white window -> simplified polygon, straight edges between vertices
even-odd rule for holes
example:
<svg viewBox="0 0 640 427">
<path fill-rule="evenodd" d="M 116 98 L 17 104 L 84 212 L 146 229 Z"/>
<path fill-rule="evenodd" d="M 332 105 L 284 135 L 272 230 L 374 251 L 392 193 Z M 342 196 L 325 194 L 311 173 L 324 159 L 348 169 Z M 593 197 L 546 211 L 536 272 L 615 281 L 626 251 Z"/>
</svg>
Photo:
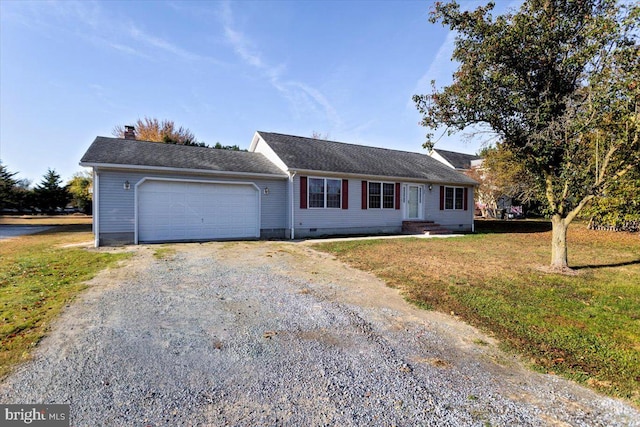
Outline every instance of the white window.
<svg viewBox="0 0 640 427">
<path fill-rule="evenodd" d="M 341 191 L 342 183 L 340 179 L 316 178 L 309 178 L 308 183 L 308 192 L 309 208 L 341 208 Z"/>
<path fill-rule="evenodd" d="M 386 209 L 395 209 L 395 183 L 372 182 L 368 182 L 368 207 L 371 209 L 381 208 Z"/>
<path fill-rule="evenodd" d="M 445 193 L 444 208 L 447 210 L 462 210 L 464 207 L 464 188 L 460 187 L 445 187 Z"/>
</svg>

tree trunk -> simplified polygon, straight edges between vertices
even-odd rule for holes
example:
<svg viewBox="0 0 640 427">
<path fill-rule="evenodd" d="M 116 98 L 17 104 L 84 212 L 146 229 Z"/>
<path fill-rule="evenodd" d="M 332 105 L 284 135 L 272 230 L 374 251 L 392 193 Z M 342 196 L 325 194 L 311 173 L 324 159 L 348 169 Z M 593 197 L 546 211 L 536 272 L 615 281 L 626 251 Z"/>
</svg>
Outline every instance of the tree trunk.
<svg viewBox="0 0 640 427">
<path fill-rule="evenodd" d="M 559 215 L 556 214 L 552 216 L 552 252 L 550 268 L 555 271 L 566 271 L 570 270 L 568 266 L 568 261 L 567 242 L 566 237 L 569 224 L 566 220 Z"/>
</svg>

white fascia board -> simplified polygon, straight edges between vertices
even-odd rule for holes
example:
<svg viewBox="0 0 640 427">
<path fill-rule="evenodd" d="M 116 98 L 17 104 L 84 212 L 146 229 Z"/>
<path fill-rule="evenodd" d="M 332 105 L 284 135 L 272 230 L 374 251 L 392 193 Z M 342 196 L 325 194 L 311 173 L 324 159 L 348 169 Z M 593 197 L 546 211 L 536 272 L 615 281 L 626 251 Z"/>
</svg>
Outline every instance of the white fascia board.
<svg viewBox="0 0 640 427">
<path fill-rule="evenodd" d="M 288 176 L 285 174 L 268 174 L 244 172 L 222 171 L 216 171 L 210 170 L 179 168 L 169 167 L 134 165 L 109 164 L 99 163 L 85 163 L 81 162 L 80 165 L 86 167 L 91 167 L 103 169 L 123 170 L 132 171 L 130 170 L 147 171 L 172 172 L 177 173 L 192 173 L 221 176 L 238 176 L 254 178 L 270 178 L 287 180 Z"/>
<path fill-rule="evenodd" d="M 260 133 L 256 131 L 254 134 L 253 138 L 248 151 L 251 152 L 255 152 L 255 149 L 259 139 L 261 138 L 259 134 Z"/>
<path fill-rule="evenodd" d="M 352 178 L 381 181 L 395 181 L 417 183 L 427 183 L 460 186 L 466 186 L 470 187 L 478 184 L 442 181 L 416 177 L 407 177 L 379 175 L 368 175 L 353 173 L 332 172 L 317 170 L 295 169 L 291 168 L 290 171 L 299 174 L 314 176 L 322 176 Z"/>
<path fill-rule="evenodd" d="M 431 157 L 439 161 L 449 167 L 453 169 L 455 169 L 455 167 L 446 159 L 439 153 L 435 149 L 430 152 L 430 157 Z"/>
<path fill-rule="evenodd" d="M 288 173 L 290 169 L 288 167 L 285 163 L 269 145 L 257 132 L 252 143 L 250 149 L 253 152 L 259 153 L 261 154 L 277 167 L 283 171 Z"/>
</svg>

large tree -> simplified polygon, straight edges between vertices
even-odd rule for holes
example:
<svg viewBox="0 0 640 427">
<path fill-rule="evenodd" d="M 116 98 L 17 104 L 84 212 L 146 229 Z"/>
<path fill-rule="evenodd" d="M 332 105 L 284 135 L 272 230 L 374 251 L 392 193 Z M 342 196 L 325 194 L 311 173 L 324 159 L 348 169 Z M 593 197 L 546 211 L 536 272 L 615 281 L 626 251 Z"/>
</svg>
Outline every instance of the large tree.
<svg viewBox="0 0 640 427">
<path fill-rule="evenodd" d="M 164 120 L 160 121 L 156 118 L 145 117 L 144 119 L 138 119 L 134 125 L 136 139 L 147 141 L 167 143 L 173 144 L 206 147 L 207 145 L 203 142 L 199 142 L 191 131 L 183 126 L 177 127 L 173 121 L 169 120 Z M 125 128 L 122 126 L 116 126 L 111 133 L 118 138 L 125 138 Z"/>
<path fill-rule="evenodd" d="M 91 191 L 92 187 L 92 175 L 88 172 L 76 172 L 68 183 L 67 186 L 71 199 L 72 204 L 82 212 L 88 214 L 92 214 L 92 195 Z"/>
<path fill-rule="evenodd" d="M 43 177 L 42 181 L 35 187 L 34 192 L 36 206 L 44 213 L 54 213 L 59 209 L 63 209 L 70 200 L 71 198 L 66 187 L 62 185 L 62 179 L 53 169 L 49 169 Z"/>
<path fill-rule="evenodd" d="M 495 17 L 491 16 L 492 3 L 472 11 L 462 11 L 457 3 L 437 3 L 429 18 L 432 23 L 440 21 L 458 33 L 452 59 L 460 63 L 451 84 L 441 89 L 434 87 L 431 94 L 413 96 L 418 109 L 423 116 L 422 125 L 432 130 L 445 126 L 453 133 L 473 125 L 486 125 L 494 131 L 503 145 L 530 174 L 537 189 L 544 197 L 552 222 L 551 269 L 561 271 L 568 270 L 566 233 L 570 223 L 587 204 L 640 164 L 639 71 L 640 51 L 638 42 L 640 7 L 633 5 L 618 5 L 614 0 L 526 0 L 518 11 Z M 428 133 L 425 147 L 433 146 L 433 133 Z"/>
<path fill-rule="evenodd" d="M 479 154 L 483 158 L 482 167 L 469 171 L 468 175 L 479 182 L 478 190 L 479 196 L 484 196 L 485 200 L 497 202 L 500 198 L 507 198 L 522 204 L 530 208 L 537 205 L 541 196 L 536 190 L 535 179 L 529 172 L 502 143 L 497 145 L 483 148 Z"/>
</svg>

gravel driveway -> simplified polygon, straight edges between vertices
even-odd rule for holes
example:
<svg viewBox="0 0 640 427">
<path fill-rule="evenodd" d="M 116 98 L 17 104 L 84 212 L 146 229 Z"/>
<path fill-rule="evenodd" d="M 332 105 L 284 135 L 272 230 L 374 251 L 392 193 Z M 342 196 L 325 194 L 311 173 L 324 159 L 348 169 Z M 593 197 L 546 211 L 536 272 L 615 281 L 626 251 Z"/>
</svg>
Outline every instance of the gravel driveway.
<svg viewBox="0 0 640 427">
<path fill-rule="evenodd" d="M 501 352 L 492 339 L 450 316 L 414 308 L 405 303 L 397 292 L 368 274 L 350 268 L 304 244 L 273 242 L 239 242 L 173 245 L 177 252 L 166 259 L 154 259 L 153 254 L 160 246 L 134 247 L 135 255 L 123 268 L 106 271 L 92 281 L 90 289 L 68 308 L 36 351 L 34 360 L 21 366 L 0 385 L 1 403 L 70 403 L 72 425 L 156 426 L 160 425 L 309 426 L 332 425 L 348 426 L 483 425 L 619 426 L 640 425 L 640 412 L 621 401 L 607 398 L 554 376 L 537 374 L 523 368 L 517 359 Z"/>
</svg>

